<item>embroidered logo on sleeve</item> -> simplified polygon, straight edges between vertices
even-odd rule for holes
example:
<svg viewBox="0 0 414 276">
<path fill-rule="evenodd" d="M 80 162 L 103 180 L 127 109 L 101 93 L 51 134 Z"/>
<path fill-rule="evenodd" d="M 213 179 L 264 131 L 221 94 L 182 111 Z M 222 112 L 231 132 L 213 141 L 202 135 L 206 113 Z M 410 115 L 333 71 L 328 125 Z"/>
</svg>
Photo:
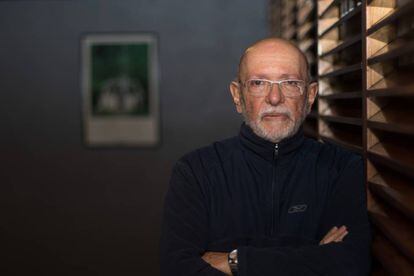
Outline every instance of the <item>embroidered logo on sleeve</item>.
<svg viewBox="0 0 414 276">
<path fill-rule="evenodd" d="M 307 205 L 306 204 L 302 204 L 300 205 L 296 205 L 292 206 L 288 209 L 288 213 L 295 213 L 302 212 L 306 211 L 307 207 Z"/>
</svg>

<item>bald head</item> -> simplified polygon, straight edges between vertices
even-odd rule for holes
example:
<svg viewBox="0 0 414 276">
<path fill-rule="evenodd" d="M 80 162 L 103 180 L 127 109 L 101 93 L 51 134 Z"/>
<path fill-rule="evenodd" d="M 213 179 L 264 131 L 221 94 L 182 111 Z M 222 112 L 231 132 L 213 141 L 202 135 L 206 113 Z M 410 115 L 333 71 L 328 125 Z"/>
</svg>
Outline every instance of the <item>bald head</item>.
<svg viewBox="0 0 414 276">
<path fill-rule="evenodd" d="M 246 49 L 240 59 L 238 71 L 238 79 L 242 80 L 251 63 L 251 61 L 256 62 L 258 58 L 264 61 L 273 57 L 280 57 L 280 62 L 294 63 L 298 66 L 300 73 L 302 79 L 309 81 L 310 76 L 309 71 L 309 65 L 306 57 L 304 53 L 294 44 L 284 39 L 278 38 L 266 38 L 258 41 Z M 279 64 L 282 66 L 284 64 Z"/>
</svg>

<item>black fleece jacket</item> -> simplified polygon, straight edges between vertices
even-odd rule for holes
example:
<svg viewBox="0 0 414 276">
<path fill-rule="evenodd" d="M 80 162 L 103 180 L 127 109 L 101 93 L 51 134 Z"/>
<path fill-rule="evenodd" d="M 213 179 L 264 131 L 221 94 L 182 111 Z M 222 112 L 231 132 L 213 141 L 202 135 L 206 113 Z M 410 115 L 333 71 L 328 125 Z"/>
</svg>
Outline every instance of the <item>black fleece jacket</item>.
<svg viewBox="0 0 414 276">
<path fill-rule="evenodd" d="M 363 178 L 363 164 L 360 156 L 332 144 L 323 143 L 304 137 L 302 128 L 293 136 L 275 144 L 258 137 L 247 125 L 243 124 L 238 136 L 218 142 L 185 155 L 177 163 L 173 171 L 169 188 L 165 199 L 163 225 L 161 241 L 161 275 L 225 275 L 200 259 L 205 251 L 229 252 L 238 248 L 239 276 L 291 275 L 367 275 L 370 267 L 370 246 L 371 238 L 366 206 L 366 196 Z M 319 242 L 332 227 L 346 225 L 349 233 L 342 242 L 319 246 Z"/>
</svg>

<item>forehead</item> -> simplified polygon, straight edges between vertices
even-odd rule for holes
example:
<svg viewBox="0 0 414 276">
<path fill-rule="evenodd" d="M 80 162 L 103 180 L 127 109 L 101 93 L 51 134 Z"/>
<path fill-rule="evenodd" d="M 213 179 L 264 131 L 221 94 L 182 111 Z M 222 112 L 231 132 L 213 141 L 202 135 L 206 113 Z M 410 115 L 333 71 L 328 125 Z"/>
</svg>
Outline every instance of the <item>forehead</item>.
<svg viewBox="0 0 414 276">
<path fill-rule="evenodd" d="M 242 71 L 245 77 L 260 77 L 274 79 L 287 78 L 301 78 L 305 77 L 304 73 L 306 65 L 300 53 L 295 48 L 287 46 L 269 46 L 267 47 L 262 47 L 250 49 L 246 52 L 244 61 L 242 65 L 243 66 Z"/>
</svg>

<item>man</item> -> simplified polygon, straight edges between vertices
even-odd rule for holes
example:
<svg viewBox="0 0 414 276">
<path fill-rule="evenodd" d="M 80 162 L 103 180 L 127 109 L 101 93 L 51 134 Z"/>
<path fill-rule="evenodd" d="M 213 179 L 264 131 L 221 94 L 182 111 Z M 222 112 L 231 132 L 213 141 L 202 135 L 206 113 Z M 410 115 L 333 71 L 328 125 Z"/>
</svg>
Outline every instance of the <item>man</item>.
<svg viewBox="0 0 414 276">
<path fill-rule="evenodd" d="M 362 158 L 333 144 L 324 144 L 304 137 L 301 126 L 313 103 L 317 92 L 317 83 L 309 83 L 308 66 L 305 56 L 296 46 L 282 39 L 270 38 L 258 42 L 247 49 L 241 59 L 237 79 L 231 83 L 230 89 L 237 111 L 243 115 L 245 121 L 237 137 L 218 142 L 184 156 L 177 162 L 172 175 L 169 190 L 166 196 L 161 244 L 161 271 L 162 275 L 331 275 L 365 275 L 369 272 L 370 256 L 370 233 L 367 215 Z"/>
</svg>

